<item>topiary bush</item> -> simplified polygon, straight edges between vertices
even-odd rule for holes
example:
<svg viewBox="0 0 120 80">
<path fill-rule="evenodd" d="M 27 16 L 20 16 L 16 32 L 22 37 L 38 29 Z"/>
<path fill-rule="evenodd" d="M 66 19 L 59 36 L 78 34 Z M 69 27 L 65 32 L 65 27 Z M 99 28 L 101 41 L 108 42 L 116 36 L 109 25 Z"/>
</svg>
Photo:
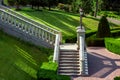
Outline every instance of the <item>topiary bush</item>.
<svg viewBox="0 0 120 80">
<path fill-rule="evenodd" d="M 110 34 L 110 29 L 108 21 L 106 18 L 106 16 L 102 16 L 102 18 L 101 18 L 98 26 L 97 37 L 99 38 L 110 37 L 111 33 Z"/>
</svg>

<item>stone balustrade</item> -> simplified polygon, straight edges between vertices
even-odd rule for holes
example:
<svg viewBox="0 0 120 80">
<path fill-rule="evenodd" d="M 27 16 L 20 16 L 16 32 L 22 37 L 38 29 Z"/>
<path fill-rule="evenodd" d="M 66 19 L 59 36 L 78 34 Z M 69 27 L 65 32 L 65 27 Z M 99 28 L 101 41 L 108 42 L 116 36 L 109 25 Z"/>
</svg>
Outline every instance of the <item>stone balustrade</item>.
<svg viewBox="0 0 120 80">
<path fill-rule="evenodd" d="M 13 15 L 15 14 L 10 13 L 7 11 L 0 9 L 0 18 L 3 22 L 11 25 L 16 28 L 17 28 L 22 31 L 30 35 L 32 35 L 38 38 L 40 38 L 45 41 L 49 43 L 50 44 L 54 45 L 56 36 L 57 33 L 60 33 L 53 30 L 49 28 L 45 28 L 41 27 L 41 23 L 40 25 L 37 25 L 27 20 L 22 18 L 19 16 Z"/>
<path fill-rule="evenodd" d="M 16 16 L 17 16 L 23 19 L 36 25 L 41 27 L 42 28 L 43 28 L 53 33 L 58 34 L 62 34 L 60 32 L 54 29 L 44 25 L 40 24 L 37 22 L 29 18 L 27 18 L 23 16 L 19 13 L 12 10 L 4 6 L 0 6 L 0 8 L 4 9 L 6 12 L 13 14 Z"/>
</svg>

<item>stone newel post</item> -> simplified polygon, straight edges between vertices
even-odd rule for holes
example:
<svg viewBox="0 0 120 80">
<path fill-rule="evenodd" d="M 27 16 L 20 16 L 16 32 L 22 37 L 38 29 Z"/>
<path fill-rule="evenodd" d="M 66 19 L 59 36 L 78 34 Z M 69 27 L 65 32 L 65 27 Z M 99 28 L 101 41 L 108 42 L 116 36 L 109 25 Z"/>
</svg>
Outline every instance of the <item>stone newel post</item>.
<svg viewBox="0 0 120 80">
<path fill-rule="evenodd" d="M 85 30 L 83 26 L 82 29 L 80 25 L 78 28 L 77 26 L 77 41 L 79 53 L 80 61 L 80 70 L 82 75 L 84 71 L 84 60 L 86 59 L 84 59 L 85 45 Z"/>
</svg>

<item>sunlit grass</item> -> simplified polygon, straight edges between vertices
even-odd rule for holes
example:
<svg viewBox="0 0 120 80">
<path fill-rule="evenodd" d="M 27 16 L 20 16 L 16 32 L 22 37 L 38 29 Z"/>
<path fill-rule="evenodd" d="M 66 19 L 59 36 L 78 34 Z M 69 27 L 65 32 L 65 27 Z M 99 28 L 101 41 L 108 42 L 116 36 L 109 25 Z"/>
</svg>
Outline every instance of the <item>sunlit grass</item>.
<svg viewBox="0 0 120 80">
<path fill-rule="evenodd" d="M 50 60 L 49 57 L 52 56 L 53 51 L 51 49 L 39 48 L 24 42 L 19 40 L 20 39 L 17 39 L 7 35 L 0 31 L 0 80 L 36 80 L 37 76 L 38 68 L 39 70 L 40 66 L 43 66 L 44 68 L 43 63 L 49 63 Z M 57 69 L 57 65 L 56 68 L 54 69 Z M 50 67 L 49 64 L 48 67 Z"/>
<path fill-rule="evenodd" d="M 20 13 L 26 17 L 30 18 L 34 20 L 35 20 L 35 21 L 48 26 L 58 30 L 62 32 L 63 39 L 66 39 L 66 37 L 68 38 L 72 36 L 74 37 L 78 36 L 76 34 L 76 28 L 80 25 L 79 18 L 80 20 L 79 14 L 69 13 L 70 12 L 58 11 L 59 10 L 50 11 L 46 10 L 40 11 L 33 10 L 29 8 L 23 8 L 21 12 L 20 10 L 19 13 Z M 86 30 L 86 32 L 93 31 L 97 31 L 99 21 L 100 20 L 93 17 L 87 16 L 85 17 L 83 17 L 83 24 Z M 117 25 L 110 23 L 110 25 L 111 29 L 116 27 L 117 28 L 119 27 L 120 29 L 120 26 L 118 25 Z"/>
</svg>

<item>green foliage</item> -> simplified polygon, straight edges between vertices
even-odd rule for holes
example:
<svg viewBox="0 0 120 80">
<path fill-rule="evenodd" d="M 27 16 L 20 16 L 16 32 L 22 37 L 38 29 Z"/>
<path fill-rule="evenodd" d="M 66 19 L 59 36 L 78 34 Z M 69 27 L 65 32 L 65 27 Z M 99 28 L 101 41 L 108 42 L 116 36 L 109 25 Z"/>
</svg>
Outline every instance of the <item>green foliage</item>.
<svg viewBox="0 0 120 80">
<path fill-rule="evenodd" d="M 90 46 L 99 46 L 104 47 L 105 46 L 104 42 L 104 38 L 96 38 L 96 34 L 93 34 L 93 35 L 87 38 L 86 41 L 87 45 Z"/>
<path fill-rule="evenodd" d="M 84 13 L 89 13 L 92 9 L 92 0 L 73 0 L 72 4 L 71 4 L 73 12 L 79 12 L 79 8 L 82 8 L 84 11 Z"/>
<path fill-rule="evenodd" d="M 63 10 L 67 12 L 70 12 L 71 10 L 71 6 L 67 4 L 65 4 L 59 3 L 57 7 L 61 10 Z"/>
<path fill-rule="evenodd" d="M 103 17 L 101 18 L 98 26 L 97 37 L 100 38 L 109 37 L 110 35 L 110 29 L 109 24 L 105 16 L 101 16 Z"/>
<path fill-rule="evenodd" d="M 8 6 L 8 0 L 3 0 L 3 4 L 7 6 Z"/>
<path fill-rule="evenodd" d="M 120 77 L 115 77 L 114 80 L 120 80 Z"/>
<path fill-rule="evenodd" d="M 120 44 L 119 46 L 120 42 L 120 38 L 105 38 L 105 45 L 108 50 L 112 52 L 120 55 Z"/>
<path fill-rule="evenodd" d="M 70 77 L 66 76 L 57 75 L 56 73 L 57 73 L 56 69 L 57 71 L 57 64 L 52 62 L 46 63 L 47 62 L 43 63 L 41 67 L 39 69 L 37 75 L 38 76 L 37 80 L 70 80 Z"/>
</svg>

